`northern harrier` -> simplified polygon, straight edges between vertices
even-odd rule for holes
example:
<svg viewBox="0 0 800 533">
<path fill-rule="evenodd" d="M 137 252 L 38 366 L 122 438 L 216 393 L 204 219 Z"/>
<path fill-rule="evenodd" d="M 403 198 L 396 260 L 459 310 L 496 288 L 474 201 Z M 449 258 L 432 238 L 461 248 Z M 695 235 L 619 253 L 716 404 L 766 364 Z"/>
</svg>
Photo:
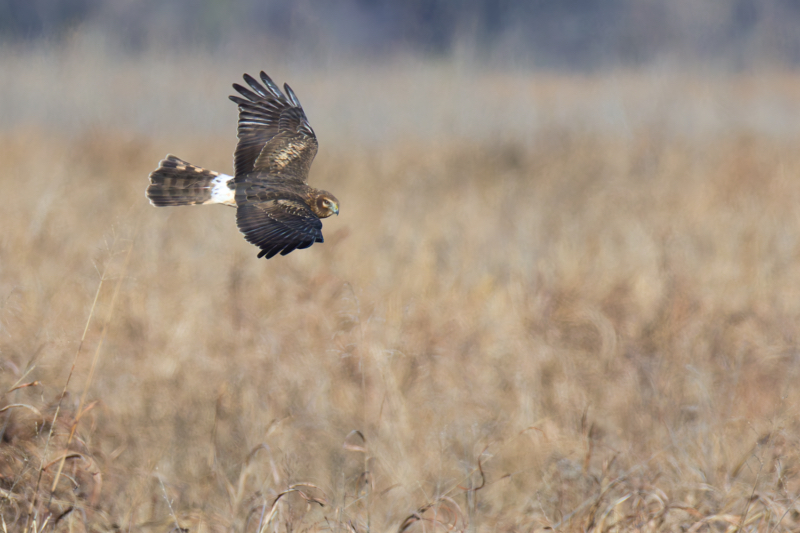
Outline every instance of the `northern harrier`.
<svg viewBox="0 0 800 533">
<path fill-rule="evenodd" d="M 234 177 L 195 166 L 172 155 L 161 161 L 158 169 L 151 173 L 147 196 L 153 206 L 169 206 L 221 204 L 237 207 L 237 225 L 247 241 L 261 248 L 258 257 L 270 258 L 279 253 L 285 255 L 297 249 L 307 248 L 316 242 L 323 242 L 321 219 L 339 213 L 339 202 L 331 193 L 310 187 L 307 182 L 309 170 L 318 148 L 317 140 L 299 101 L 290 87 L 284 83 L 285 95 L 266 73 L 260 72 L 263 85 L 246 73 L 243 77 L 250 89 L 237 84 L 232 86 L 241 96 L 229 96 L 239 109 L 238 142 L 234 156 Z"/>
</svg>

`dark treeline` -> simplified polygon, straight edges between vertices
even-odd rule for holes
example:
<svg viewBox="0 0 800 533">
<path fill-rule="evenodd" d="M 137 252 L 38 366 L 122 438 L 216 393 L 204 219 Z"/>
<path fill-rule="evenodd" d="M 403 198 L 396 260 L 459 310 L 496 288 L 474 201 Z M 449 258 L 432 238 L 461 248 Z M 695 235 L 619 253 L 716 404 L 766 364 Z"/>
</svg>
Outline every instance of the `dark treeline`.
<svg viewBox="0 0 800 533">
<path fill-rule="evenodd" d="M 796 0 L 341 0 L 335 2 L 328 0 L 169 0 L 0 0 L 0 38 L 3 42 L 26 43 L 44 40 L 57 41 L 78 29 L 94 28 L 113 38 L 123 50 L 136 51 L 151 45 L 222 47 L 270 42 L 290 46 L 299 54 L 311 54 L 323 50 L 368 56 L 380 56 L 400 51 L 444 56 L 460 48 L 480 59 L 548 67 L 585 69 L 675 61 L 719 64 L 723 68 L 744 68 L 763 62 L 800 65 L 800 3 Z"/>
</svg>

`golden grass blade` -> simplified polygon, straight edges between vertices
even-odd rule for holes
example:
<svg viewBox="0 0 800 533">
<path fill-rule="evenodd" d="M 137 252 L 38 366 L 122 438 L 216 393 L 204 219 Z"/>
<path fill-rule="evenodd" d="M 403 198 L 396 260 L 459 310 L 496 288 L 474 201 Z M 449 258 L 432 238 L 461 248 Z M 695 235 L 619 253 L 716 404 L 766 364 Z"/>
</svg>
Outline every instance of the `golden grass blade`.
<svg viewBox="0 0 800 533">
<path fill-rule="evenodd" d="M 37 386 L 41 386 L 41 383 L 37 380 L 30 382 L 16 385 L 7 391 L 7 393 L 14 392 L 12 391 L 18 390 L 29 387 Z"/>
<path fill-rule="evenodd" d="M 32 517 L 38 498 L 39 488 L 49 447 L 60 411 L 62 402 L 65 396 L 79 356 L 93 317 L 100 293 L 103 286 L 110 260 L 105 265 L 99 280 L 82 335 L 74 356 L 67 379 L 60 395 L 59 399 L 47 439 L 45 444 L 33 497 L 28 510 L 28 515 Z M 53 484 L 51 490 L 51 498 L 57 484 L 57 479 Z M 112 251 L 116 241 L 116 233 L 111 247 Z"/>
<path fill-rule="evenodd" d="M 71 443 L 80 420 L 81 415 L 85 413 L 83 408 L 94 374 L 96 367 L 109 326 L 115 310 L 115 305 L 121 285 L 125 278 L 135 240 L 136 234 L 135 234 L 128 248 L 122 268 L 114 288 L 109 307 L 108 313 L 104 322 L 99 341 L 94 354 L 87 379 L 82 393 L 77 412 L 78 413 L 72 425 L 66 445 L 68 447 Z M 58 471 L 55 476 L 51 489 L 51 493 L 55 490 L 66 459 L 62 458 Z M 92 407 L 90 406 L 85 410 L 87 411 Z"/>
</svg>

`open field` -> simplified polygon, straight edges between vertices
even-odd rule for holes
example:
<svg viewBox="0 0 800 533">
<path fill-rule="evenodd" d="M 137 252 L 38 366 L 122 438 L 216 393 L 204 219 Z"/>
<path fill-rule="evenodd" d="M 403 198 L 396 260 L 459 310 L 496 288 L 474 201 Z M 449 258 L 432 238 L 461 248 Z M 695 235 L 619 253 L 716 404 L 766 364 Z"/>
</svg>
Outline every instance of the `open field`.
<svg viewBox="0 0 800 533">
<path fill-rule="evenodd" d="M 180 100 L 177 90 L 161 100 L 132 86 L 139 72 L 145 89 L 170 68 L 108 67 L 119 88 L 96 102 L 84 91 L 108 81 L 86 65 L 80 77 L 65 77 L 64 105 L 9 87 L 18 108 L 0 134 L 0 389 L 38 382 L 3 394 L 0 476 L 0 513 L 10 532 L 30 527 L 63 531 L 259 531 L 487 531 L 776 531 L 800 530 L 800 350 L 800 214 L 800 117 L 780 113 L 800 108 L 800 79 L 789 75 L 679 80 L 628 73 L 608 78 L 509 75 L 506 83 L 451 67 L 404 65 L 375 77 L 356 67 L 340 75 L 386 91 L 358 108 L 341 88 L 330 95 L 307 73 L 290 79 L 321 139 L 311 184 L 330 190 L 341 200 L 341 216 L 325 221 L 325 244 L 264 262 L 236 231 L 233 209 L 217 206 L 156 210 L 143 198 L 148 174 L 167 151 L 207 168 L 230 172 L 236 109 L 224 99 L 240 65 L 221 67 L 227 77 Z M 43 91 L 47 57 L 30 67 L 3 60 L 33 90 Z M 420 92 L 437 87 L 432 103 L 404 114 L 416 100 L 397 87 L 420 71 Z M 74 359 L 77 363 L 54 425 L 56 407 Z M 570 109 L 600 110 L 582 123 Z M 70 450 L 54 492 L 50 491 L 66 449 Z M 660 87 L 658 105 L 647 106 L 651 87 Z M 625 103 L 622 123 L 608 101 Z M 23 111 L 37 99 L 50 112 Z M 105 110 L 90 118 L 80 113 L 97 105 Z M 116 93 L 124 120 L 113 120 Z M 71 425 L 80 412 L 77 430 L 67 448 Z M 423 115 L 428 121 L 415 136 L 413 126 Z M 472 76 L 477 88 L 460 88 Z"/>
</svg>

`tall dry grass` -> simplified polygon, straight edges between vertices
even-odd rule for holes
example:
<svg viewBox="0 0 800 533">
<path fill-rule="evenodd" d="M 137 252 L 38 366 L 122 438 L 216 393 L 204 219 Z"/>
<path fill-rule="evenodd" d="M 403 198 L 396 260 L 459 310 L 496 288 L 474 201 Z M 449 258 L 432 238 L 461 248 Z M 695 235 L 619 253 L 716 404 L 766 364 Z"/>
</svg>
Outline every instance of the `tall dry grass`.
<svg viewBox="0 0 800 533">
<path fill-rule="evenodd" d="M 325 222 L 325 244 L 261 262 L 235 228 L 233 210 L 223 206 L 156 210 L 143 198 L 147 174 L 167 151 L 209 168 L 229 170 L 233 132 L 148 135 L 120 124 L 71 132 L 21 125 L 3 133 L 0 152 L 4 205 L 0 213 L 0 386 L 38 383 L 5 393 L 0 449 L 0 512 L 8 530 L 37 529 L 67 531 L 269 530 L 404 531 L 664 530 L 677 531 L 796 531 L 800 526 L 797 324 L 800 314 L 799 138 L 783 131 L 769 135 L 745 125 L 701 135 L 667 129 L 648 119 L 619 131 L 598 131 L 555 118 L 523 135 L 432 135 L 375 144 L 323 136 L 312 180 L 341 198 L 341 216 Z M 87 318 L 91 323 L 57 421 L 52 420 Z M 593 85 L 541 78 L 542 86 L 572 87 L 576 103 Z M 110 318 L 92 380 L 87 383 L 106 317 Z M 59 459 L 66 455 L 63 472 L 52 494 Z M 746 95 L 749 79 L 731 85 Z"/>
</svg>

